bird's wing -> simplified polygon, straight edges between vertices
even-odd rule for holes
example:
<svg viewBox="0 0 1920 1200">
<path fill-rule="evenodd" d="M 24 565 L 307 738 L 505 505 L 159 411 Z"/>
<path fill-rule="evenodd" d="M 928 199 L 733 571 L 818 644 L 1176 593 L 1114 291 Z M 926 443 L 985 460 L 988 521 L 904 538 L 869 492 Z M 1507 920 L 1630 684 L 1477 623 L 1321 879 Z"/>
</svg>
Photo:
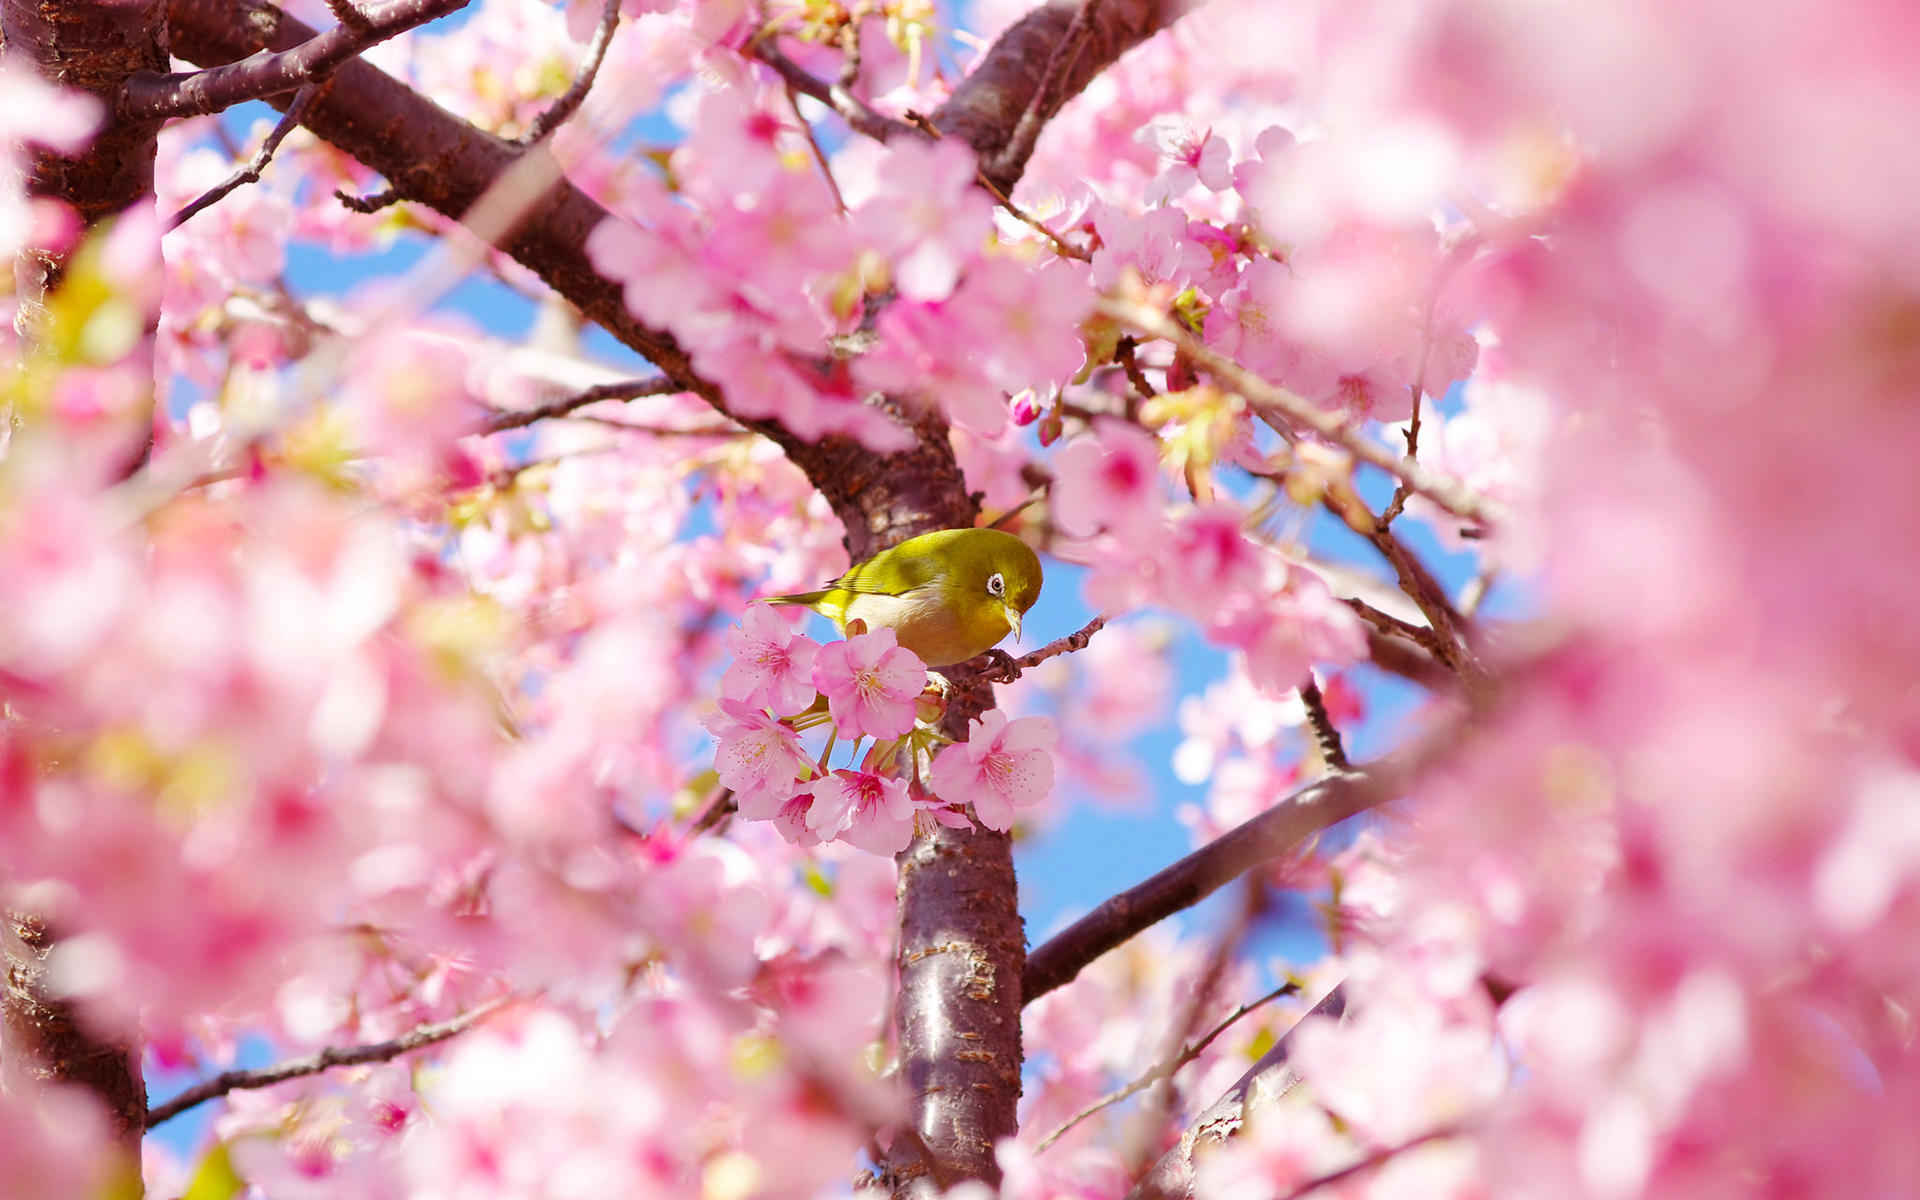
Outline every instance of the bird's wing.
<svg viewBox="0 0 1920 1200">
<path fill-rule="evenodd" d="M 879 573 L 873 566 L 878 559 L 871 559 L 856 565 L 829 587 L 856 593 L 880 595 L 906 595 L 936 581 L 938 575 L 936 561 L 929 556 L 918 556 L 889 567 L 895 571 L 896 578 L 891 585 L 883 585 L 877 577 Z"/>
</svg>

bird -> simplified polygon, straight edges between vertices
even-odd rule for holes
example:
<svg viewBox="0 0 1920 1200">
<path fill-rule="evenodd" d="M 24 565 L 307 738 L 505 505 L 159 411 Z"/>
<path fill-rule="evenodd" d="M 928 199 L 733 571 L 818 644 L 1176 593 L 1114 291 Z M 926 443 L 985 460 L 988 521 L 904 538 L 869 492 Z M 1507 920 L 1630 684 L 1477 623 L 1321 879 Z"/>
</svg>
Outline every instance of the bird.
<svg viewBox="0 0 1920 1200">
<path fill-rule="evenodd" d="M 862 621 L 870 629 L 891 628 L 898 642 L 932 668 L 962 663 L 992 649 L 1010 633 L 1018 640 L 1024 615 L 1038 598 L 1044 577 L 1038 554 L 1018 536 L 992 528 L 942 529 L 915 536 L 860 562 L 819 590 L 764 598 L 768 604 L 804 606 L 829 618 L 843 635 L 851 621 Z"/>
</svg>

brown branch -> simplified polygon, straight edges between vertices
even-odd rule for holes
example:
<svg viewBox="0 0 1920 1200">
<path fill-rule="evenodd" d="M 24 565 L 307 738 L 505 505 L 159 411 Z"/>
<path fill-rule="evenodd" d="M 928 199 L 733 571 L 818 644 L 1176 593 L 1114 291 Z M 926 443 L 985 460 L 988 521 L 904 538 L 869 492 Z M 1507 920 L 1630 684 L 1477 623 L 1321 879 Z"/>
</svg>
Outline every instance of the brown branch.
<svg viewBox="0 0 1920 1200">
<path fill-rule="evenodd" d="M 1040 128 L 1104 69 L 1194 6 L 1194 0 L 1100 0 L 1096 10 L 1076 0 L 1048 0 L 1005 31 L 930 121 L 944 136 L 956 136 L 976 149 L 984 175 L 1004 193 L 1011 194 L 1024 169 Z M 1066 56 L 1050 74 L 1061 49 L 1070 39 L 1080 44 L 1078 52 Z M 1032 137 L 1015 137 L 1023 122 L 1032 130 Z"/>
<path fill-rule="evenodd" d="M 1172 1055 L 1123 1087 L 1105 1095 L 1077 1113 L 1048 1134 L 1035 1146 L 1034 1154 L 1042 1153 L 1073 1128 L 1104 1109 L 1119 1103 L 1159 1081 L 1170 1077 L 1183 1067 L 1197 1058 L 1230 1027 L 1249 1014 L 1274 1000 L 1298 991 L 1297 983 L 1289 982 L 1257 999 L 1241 1005 L 1197 1041 L 1183 1045 Z"/>
<path fill-rule="evenodd" d="M 600 384 L 556 399 L 530 409 L 496 412 L 482 422 L 477 433 L 492 434 L 525 427 L 543 420 L 568 416 L 579 409 L 595 403 L 612 400 L 626 400 L 677 393 L 686 390 L 677 381 L 664 377 L 651 377 Z"/>
<path fill-rule="evenodd" d="M 1301 1200 L 1319 1190 L 1342 1182 L 1360 1173 L 1377 1168 L 1395 1156 L 1433 1141 L 1459 1136 L 1462 1132 L 1458 1127 L 1442 1126 L 1395 1145 L 1376 1150 L 1356 1162 L 1307 1182 L 1288 1193 L 1280 1200 Z"/>
<path fill-rule="evenodd" d="M 608 50 L 620 16 L 621 0 L 605 0 L 601 17 L 582 68 L 566 92 L 536 118 L 519 140 L 521 145 L 531 145 L 545 138 L 573 115 L 583 103 L 595 80 Z"/>
<path fill-rule="evenodd" d="M 1048 98 L 1055 93 L 1056 86 L 1077 59 L 1088 39 L 1101 0 L 1079 0 L 1074 16 L 1061 38 L 1054 45 L 1032 95 L 1027 100 L 1002 152 L 1003 156 L 1024 162 L 1030 157 L 1046 119 Z M 1053 103 L 1056 110 L 1064 100 Z"/>
<path fill-rule="evenodd" d="M 357 26 L 343 23 L 323 33 L 312 33 L 298 44 L 264 56 L 185 74 L 142 72 L 129 78 L 115 105 L 120 116 L 130 120 L 160 120 L 212 114 L 242 102 L 282 94 L 326 79 L 337 69 L 373 45 L 465 7 L 469 0 L 391 0 Z M 225 19 L 239 25 L 244 19 L 241 13 L 228 12 Z"/>
<path fill-rule="evenodd" d="M 1330 775 L 1299 789 L 1268 810 L 1252 818 L 1137 885 L 1110 898 L 1029 954 L 1022 988 L 1028 1002 L 1067 983 L 1095 959 L 1163 919 L 1192 906 L 1238 876 L 1291 850 L 1303 841 L 1342 820 L 1396 798 L 1421 751 L 1399 751 L 1347 774 Z"/>
<path fill-rule="evenodd" d="M 176 229 L 193 216 L 214 204 L 241 186 L 259 181 L 266 166 L 270 163 L 280 144 L 300 122 L 317 97 L 318 85 L 309 84 L 299 90 L 290 106 L 249 161 L 236 169 L 228 178 L 176 212 L 169 222 L 168 229 Z"/>
<path fill-rule="evenodd" d="M 792 91 L 808 96 L 824 104 L 842 118 L 852 130 L 882 143 L 900 136 L 920 137 L 923 133 L 913 126 L 874 110 L 842 84 L 832 84 L 813 75 L 784 54 L 770 36 L 753 44 L 751 53 L 774 70 Z"/>
<path fill-rule="evenodd" d="M 1047 644 L 1013 660 L 1013 665 L 1022 670 L 1031 668 L 1053 657 L 1082 650 L 1089 644 L 1092 638 L 1110 619 L 1105 613 L 1097 615 L 1079 630 Z"/>
<path fill-rule="evenodd" d="M 349 193 L 342 189 L 335 189 L 334 196 L 345 207 L 351 211 L 365 215 L 373 214 L 400 202 L 402 198 L 394 188 L 388 186 L 362 196 Z"/>
<path fill-rule="evenodd" d="M 1308 723 L 1324 761 L 1331 770 L 1343 773 L 1351 769 L 1340 734 L 1327 711 L 1324 698 L 1310 672 L 1298 689 L 1308 719 Z"/>
<path fill-rule="evenodd" d="M 1273 1046 L 1207 1109 L 1194 1119 L 1181 1137 L 1139 1181 L 1129 1193 L 1126 1200 L 1185 1200 L 1193 1194 L 1193 1163 L 1202 1146 L 1215 1145 L 1235 1135 L 1256 1110 L 1278 1101 L 1300 1083 L 1301 1077 L 1290 1061 L 1293 1035 L 1308 1017 L 1343 1018 L 1346 1008 L 1346 990 L 1344 982 L 1337 985 L 1284 1034 Z"/>
<path fill-rule="evenodd" d="M 384 1042 L 345 1048 L 328 1047 L 318 1053 L 265 1068 L 227 1071 L 187 1089 L 147 1113 L 146 1128 L 153 1127 L 193 1107 L 236 1090 L 263 1088 L 295 1078 L 321 1073 L 334 1067 L 389 1061 L 405 1053 L 452 1038 L 504 1007 L 512 998 L 496 999 L 445 1021 L 418 1027 L 401 1036 Z"/>
<path fill-rule="evenodd" d="M 1258 407 L 1273 410 L 1290 422 L 1306 427 L 1330 443 L 1348 451 L 1358 460 L 1379 468 L 1459 517 L 1487 524 L 1497 524 L 1503 514 L 1497 505 L 1472 491 L 1455 478 L 1436 473 L 1417 460 L 1400 456 L 1347 424 L 1338 414 L 1323 409 L 1300 396 L 1274 385 L 1203 343 L 1159 310 L 1137 302 L 1108 298 L 1100 300 L 1097 311 L 1140 332 L 1172 342 L 1185 356 Z"/>
</svg>

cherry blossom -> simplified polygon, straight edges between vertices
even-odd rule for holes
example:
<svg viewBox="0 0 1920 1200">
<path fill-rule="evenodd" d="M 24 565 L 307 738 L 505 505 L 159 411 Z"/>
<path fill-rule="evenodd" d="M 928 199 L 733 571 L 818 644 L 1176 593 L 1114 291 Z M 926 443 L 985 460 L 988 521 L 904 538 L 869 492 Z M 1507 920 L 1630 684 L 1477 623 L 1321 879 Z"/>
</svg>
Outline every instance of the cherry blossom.
<svg viewBox="0 0 1920 1200">
<path fill-rule="evenodd" d="M 811 683 L 826 699 L 836 727 L 847 738 L 896 738 L 912 728 L 915 718 L 915 702 L 926 685 L 926 669 L 912 653 L 899 645 L 892 629 L 883 627 L 870 633 L 859 634 L 821 646 L 814 660 Z"/>
<path fill-rule="evenodd" d="M 770 708 L 773 712 L 791 715 L 807 707 L 816 695 L 810 674 L 820 645 L 794 631 L 768 606 L 752 606 L 746 611 L 739 625 L 727 631 L 727 647 L 736 656 L 721 678 L 721 695 L 746 705 Z"/>
<path fill-rule="evenodd" d="M 971 805 L 982 823 L 993 829 L 1010 829 L 1018 810 L 1030 808 L 1044 800 L 1054 784 L 1053 762 L 1049 753 L 1059 738 L 1053 722 L 1039 716 L 1010 719 L 997 709 L 986 712 L 972 724 L 967 741 L 943 750 L 934 762 L 929 782 L 933 791 L 949 804 Z"/>
</svg>

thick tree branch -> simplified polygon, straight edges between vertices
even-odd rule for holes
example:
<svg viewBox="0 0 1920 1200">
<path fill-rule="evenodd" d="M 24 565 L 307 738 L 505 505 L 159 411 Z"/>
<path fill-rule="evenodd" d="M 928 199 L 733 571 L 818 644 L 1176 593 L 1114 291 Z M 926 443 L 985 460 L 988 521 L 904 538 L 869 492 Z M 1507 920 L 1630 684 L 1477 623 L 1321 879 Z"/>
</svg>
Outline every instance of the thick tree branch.
<svg viewBox="0 0 1920 1200">
<path fill-rule="evenodd" d="M 340 24 L 321 34 L 308 30 L 306 38 L 277 52 L 187 74 L 140 73 L 129 79 L 116 104 L 121 117 L 131 120 L 158 120 L 214 114 L 241 102 L 279 95 L 328 78 L 335 70 L 373 45 L 465 7 L 469 0 L 390 0 L 359 25 Z M 244 23 L 242 13 L 228 13 L 226 20 L 236 25 Z"/>
<path fill-rule="evenodd" d="M 957 136 L 976 149 L 984 177 L 1009 196 L 1024 170 L 1040 131 L 1064 104 L 1125 53 L 1196 6 L 1196 0 L 1049 0 L 1007 30 L 931 119 L 933 126 L 946 136 Z"/>
<path fill-rule="evenodd" d="M 264 1068 L 226 1071 L 186 1090 L 147 1112 L 145 1124 L 150 1129 L 204 1102 L 224 1096 L 231 1091 L 264 1088 L 292 1079 L 320 1073 L 335 1067 L 389 1061 L 401 1055 L 452 1038 L 496 1012 L 510 1001 L 506 997 L 487 1003 L 442 1022 L 420 1026 L 399 1037 L 382 1042 L 346 1048 L 329 1047 L 317 1053 Z"/>
<path fill-rule="evenodd" d="M 1086 965 L 1159 921 L 1194 904 L 1243 873 L 1282 854 L 1335 823 L 1395 798 L 1406 781 L 1413 752 L 1403 751 L 1350 773 L 1329 775 L 1302 788 L 1277 804 L 1132 888 L 1115 895 L 1029 954 L 1022 990 L 1028 1002 L 1072 980 Z"/>
</svg>

